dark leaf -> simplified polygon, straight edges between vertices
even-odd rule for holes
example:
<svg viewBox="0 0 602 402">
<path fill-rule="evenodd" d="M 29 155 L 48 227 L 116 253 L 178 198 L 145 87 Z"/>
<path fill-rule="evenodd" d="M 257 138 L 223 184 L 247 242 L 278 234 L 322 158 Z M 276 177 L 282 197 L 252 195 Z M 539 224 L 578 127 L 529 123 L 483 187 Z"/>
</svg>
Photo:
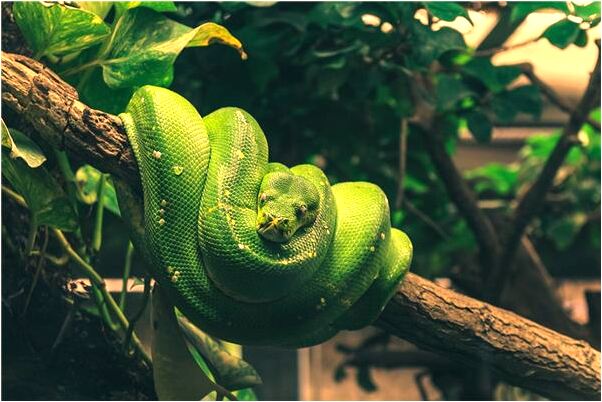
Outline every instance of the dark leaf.
<svg viewBox="0 0 602 402">
<path fill-rule="evenodd" d="M 468 127 L 471 133 L 477 142 L 484 143 L 489 142 L 491 138 L 493 126 L 488 116 L 484 113 L 480 111 L 474 111 L 467 114 L 466 118 Z"/>
<path fill-rule="evenodd" d="M 357 382 L 360 387 L 364 390 L 368 392 L 373 392 L 377 389 L 371 377 L 370 368 L 366 366 L 361 366 L 357 368 Z"/>
<path fill-rule="evenodd" d="M 533 2 L 521 2 L 511 3 L 510 7 L 512 7 L 510 18 L 511 22 L 515 22 L 519 21 L 523 19 L 529 14 L 535 11 L 543 9 L 556 9 L 566 14 L 570 13 L 566 2 L 552 1 L 535 1 Z"/>
<path fill-rule="evenodd" d="M 549 40 L 551 44 L 561 49 L 563 49 L 572 44 L 578 39 L 581 30 L 578 24 L 567 19 L 560 20 L 546 29 L 541 36 Z"/>
<path fill-rule="evenodd" d="M 431 15 L 445 21 L 454 21 L 458 17 L 463 17 L 467 20 L 472 24 L 471 20 L 466 9 L 460 5 L 456 3 L 452 2 L 445 2 L 424 2 L 425 7 Z"/>
<path fill-rule="evenodd" d="M 24 197 L 34 221 L 39 226 L 46 225 L 66 231 L 74 231 L 77 226 L 77 217 L 67 196 L 61 187 L 47 171 L 43 166 L 35 169 L 30 168 L 23 160 L 10 158 L 8 149 L 2 149 L 2 174 L 15 189 L 20 194 Z"/>
<path fill-rule="evenodd" d="M 460 100 L 473 95 L 473 92 L 463 83 L 461 79 L 447 74 L 439 74 L 437 81 L 436 90 L 437 98 L 436 102 L 438 111 L 445 111 L 453 109 Z"/>
</svg>

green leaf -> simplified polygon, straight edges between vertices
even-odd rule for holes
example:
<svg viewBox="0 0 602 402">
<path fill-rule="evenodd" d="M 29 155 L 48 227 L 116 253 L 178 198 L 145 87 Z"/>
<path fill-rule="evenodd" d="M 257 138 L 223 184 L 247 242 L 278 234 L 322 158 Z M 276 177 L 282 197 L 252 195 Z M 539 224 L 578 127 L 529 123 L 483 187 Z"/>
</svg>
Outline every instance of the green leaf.
<svg viewBox="0 0 602 402">
<path fill-rule="evenodd" d="M 71 232 L 77 228 L 77 217 L 67 196 L 61 187 L 47 171 L 43 166 L 35 169 L 30 168 L 23 160 L 10 158 L 8 150 L 2 148 L 2 174 L 19 194 L 23 196 L 27 204 L 34 222 L 39 226 L 44 225 Z"/>
<path fill-rule="evenodd" d="M 79 189 L 79 193 L 82 197 L 80 200 L 86 204 L 91 205 L 97 202 L 97 195 L 98 183 L 102 174 L 100 171 L 89 165 L 84 165 L 78 169 L 75 175 L 76 184 Z M 115 189 L 111 181 L 106 181 L 103 194 L 103 203 L 104 207 L 116 215 L 120 217 L 120 212 L 117 200 Z"/>
<path fill-rule="evenodd" d="M 587 222 L 587 215 L 582 212 L 576 212 L 566 216 L 554 220 L 551 225 L 547 228 L 546 233 L 555 243 L 559 250 L 565 250 L 572 244 L 576 236 Z"/>
<path fill-rule="evenodd" d="M 223 44 L 232 47 L 237 50 L 243 59 L 247 58 L 246 54 L 243 49 L 242 43 L 235 37 L 224 27 L 214 23 L 210 22 L 201 25 L 196 28 L 196 32 L 193 38 L 185 47 L 208 46 L 215 43 Z"/>
<path fill-rule="evenodd" d="M 510 17 L 510 22 L 513 23 L 519 21 L 523 19 L 529 14 L 535 11 L 543 9 L 555 9 L 561 11 L 566 14 L 568 14 L 569 10 L 566 2 L 552 1 L 535 1 L 533 2 L 521 2 L 511 3 L 512 10 Z"/>
<path fill-rule="evenodd" d="M 475 185 L 475 191 L 479 193 L 486 191 L 492 191 L 501 196 L 513 194 L 518 184 L 518 171 L 517 167 L 496 163 L 491 163 L 469 171 L 464 174 L 467 179 L 480 179 Z"/>
<path fill-rule="evenodd" d="M 114 89 L 109 87 L 104 81 L 102 68 L 96 67 L 91 73 L 90 79 L 85 82 L 85 84 L 79 87 L 79 94 L 84 102 L 91 107 L 116 115 L 125 111 L 127 105 L 135 89 L 131 87 Z"/>
<path fill-rule="evenodd" d="M 587 31 L 585 30 L 581 30 L 581 28 L 577 37 L 574 42 L 575 45 L 579 47 L 586 47 L 588 42 L 588 38 Z"/>
<path fill-rule="evenodd" d="M 107 15 L 113 6 L 113 2 L 107 1 L 80 1 L 76 3 L 81 9 L 89 11 L 97 15 L 101 18 L 104 19 Z"/>
<path fill-rule="evenodd" d="M 180 331 L 175 315 L 173 307 L 161 292 L 156 285 L 151 297 L 152 313 L 152 324 L 153 332 L 151 348 L 153 365 L 153 375 L 156 393 L 160 400 L 199 400 L 212 391 L 216 391 L 214 384 L 197 364 L 189 352 L 184 339 Z"/>
<path fill-rule="evenodd" d="M 3 120 L 1 121 L 2 133 L 2 146 L 10 150 L 10 157 L 13 159 L 19 158 L 23 159 L 28 166 L 32 168 L 36 168 L 42 165 L 46 160 L 46 158 L 39 146 L 23 133 L 15 129 L 8 130 Z"/>
<path fill-rule="evenodd" d="M 258 399 L 255 393 L 252 388 L 248 388 L 240 390 L 239 390 L 232 393 L 236 396 L 239 401 L 257 401 Z"/>
<path fill-rule="evenodd" d="M 112 89 L 146 85 L 169 86 L 173 78 L 173 64 L 178 55 L 195 36 L 195 30 L 169 19 L 160 13 L 145 7 L 137 7 L 126 11 L 116 25 L 112 45 L 102 63 L 104 82 Z"/>
<path fill-rule="evenodd" d="M 580 5 L 573 3 L 573 6 L 575 11 L 575 15 L 587 21 L 591 21 L 595 19 L 600 17 L 601 11 L 601 1 L 595 1 L 585 5 Z"/>
<path fill-rule="evenodd" d="M 173 12 L 178 10 L 174 2 L 170 1 L 127 1 L 123 2 L 117 1 L 119 2 L 114 2 L 117 16 L 121 16 L 126 10 L 138 7 L 146 7 L 154 10 L 160 12 Z"/>
<path fill-rule="evenodd" d="M 423 3 L 425 7 L 431 15 L 445 21 L 454 21 L 458 17 L 463 17 L 467 20 L 472 24 L 471 20 L 466 9 L 460 5 L 456 3 L 452 2 L 445 2 L 425 2 Z"/>
<path fill-rule="evenodd" d="M 99 42 L 111 32 L 109 26 L 103 22 L 102 18 L 92 12 L 55 3 L 50 6 L 45 5 L 40 2 L 26 1 L 28 2 L 16 2 L 13 7 L 13 11 L 16 22 L 36 57 L 49 56 L 57 57 L 85 49 Z"/>
<path fill-rule="evenodd" d="M 581 30 L 578 24 L 567 19 L 564 19 L 553 24 L 544 31 L 542 37 L 548 39 L 551 44 L 561 49 L 563 49 L 574 43 L 578 38 Z"/>
<path fill-rule="evenodd" d="M 437 97 L 437 109 L 440 111 L 445 111 L 453 109 L 459 101 L 474 94 L 459 78 L 446 74 L 439 74 L 437 81 L 436 89 Z"/>
<path fill-rule="evenodd" d="M 229 353 L 223 345 L 206 334 L 189 321 L 185 316 L 177 315 L 178 321 L 186 339 L 205 359 L 210 366 L 211 372 L 215 375 L 217 383 L 230 390 L 237 390 L 251 387 L 262 383 L 261 379 L 258 374 L 252 366 L 243 360 Z"/>
<path fill-rule="evenodd" d="M 533 85 L 524 85 L 495 95 L 492 100 L 492 108 L 496 116 L 500 122 L 505 123 L 511 122 L 519 112 L 530 114 L 537 119 L 541 113 L 541 95 L 538 87 Z"/>
<path fill-rule="evenodd" d="M 409 68 L 414 64 L 419 67 L 425 67 L 429 65 L 435 60 L 439 58 L 445 53 L 449 51 L 461 51 L 466 49 L 466 45 L 463 36 L 457 31 L 448 27 L 444 27 L 437 31 L 433 31 L 428 27 L 418 24 L 411 24 L 410 27 L 413 35 L 412 42 L 421 44 L 418 46 L 413 46 L 411 50 Z"/>
<path fill-rule="evenodd" d="M 513 66 L 494 66 L 489 58 L 483 57 L 473 58 L 473 59 L 462 67 L 462 72 L 480 81 L 492 92 L 498 92 L 502 90 L 513 81 L 520 76 L 521 72 L 520 68 Z"/>
<path fill-rule="evenodd" d="M 472 111 L 466 115 L 466 117 L 468 128 L 473 136 L 477 142 L 484 143 L 489 142 L 491 138 L 493 126 L 491 121 L 489 117 L 484 113 L 480 111 Z"/>
</svg>

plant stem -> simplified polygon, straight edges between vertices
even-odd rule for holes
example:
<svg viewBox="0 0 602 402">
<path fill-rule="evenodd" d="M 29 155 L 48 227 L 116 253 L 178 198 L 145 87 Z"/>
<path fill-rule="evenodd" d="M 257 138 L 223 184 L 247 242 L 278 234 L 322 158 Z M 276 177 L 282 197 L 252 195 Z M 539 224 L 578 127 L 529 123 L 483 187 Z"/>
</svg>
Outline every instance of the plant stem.
<svg viewBox="0 0 602 402">
<path fill-rule="evenodd" d="M 144 287 L 143 300 L 142 304 L 139 309 L 136 313 L 130 320 L 129 324 L 123 345 L 125 353 L 129 348 L 129 344 L 131 340 L 136 322 L 141 318 L 147 306 L 150 294 L 151 287 L 150 284 L 151 281 L 150 278 L 145 278 L 144 283 Z"/>
<path fill-rule="evenodd" d="M 122 311 L 126 311 L 125 310 L 127 295 L 127 285 L 131 270 L 134 247 L 131 241 L 129 241 L 128 244 L 125 258 L 122 281 L 122 289 L 120 295 L 119 302 L 119 306 Z"/>
<path fill-rule="evenodd" d="M 29 306 L 31 299 L 39 278 L 43 265 L 45 257 L 45 252 L 47 248 L 48 242 L 48 229 L 49 228 L 45 227 L 44 238 L 43 244 L 40 250 L 40 256 L 38 261 L 36 265 L 36 270 L 33 279 L 32 283 L 25 301 L 23 310 L 21 314 L 23 316 L 25 316 Z"/>
<path fill-rule="evenodd" d="M 100 250 L 102 242 L 102 230 L 103 226 L 104 204 L 104 200 L 103 198 L 106 185 L 106 174 L 101 174 L 98 184 L 97 191 L 97 206 L 95 218 L 95 222 L 92 240 L 92 249 L 94 253 L 98 253 Z"/>
<path fill-rule="evenodd" d="M 77 265 L 81 273 L 89 279 L 97 287 L 108 307 L 118 320 L 122 329 L 127 329 L 129 325 L 128 321 L 124 314 L 106 288 L 106 285 L 103 279 L 82 257 L 77 254 L 61 231 L 57 229 L 53 229 L 53 232 L 64 251 L 68 253 Z M 136 350 L 140 355 L 144 361 L 151 365 L 152 361 L 148 355 L 144 350 L 140 341 L 136 334 L 132 334 L 132 343 Z"/>
<path fill-rule="evenodd" d="M 26 257 L 30 255 L 33 249 L 37 235 L 38 227 L 36 220 L 32 213 L 30 219 L 30 227 L 27 241 L 25 251 L 25 255 Z"/>
</svg>

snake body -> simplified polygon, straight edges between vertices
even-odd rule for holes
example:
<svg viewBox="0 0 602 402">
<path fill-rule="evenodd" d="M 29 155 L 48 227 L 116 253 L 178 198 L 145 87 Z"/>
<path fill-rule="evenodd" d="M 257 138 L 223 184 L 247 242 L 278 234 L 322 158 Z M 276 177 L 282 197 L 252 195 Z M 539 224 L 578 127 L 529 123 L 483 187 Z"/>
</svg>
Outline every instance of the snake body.
<svg viewBox="0 0 602 402">
<path fill-rule="evenodd" d="M 144 248 L 154 277 L 167 292 L 171 300 L 192 322 L 211 335 L 240 344 L 271 345 L 302 347 L 321 343 L 343 329 L 357 329 L 369 324 L 378 316 L 409 268 L 412 254 L 412 243 L 403 232 L 391 228 L 387 198 L 378 186 L 364 182 L 347 182 L 331 186 L 323 172 L 313 165 L 298 165 L 290 169 L 278 163 L 268 163 L 268 145 L 262 130 L 252 116 L 239 108 L 222 108 L 203 118 L 186 99 L 168 89 L 146 86 L 136 91 L 121 117 L 138 164 L 142 182 L 144 211 L 144 237 L 135 244 Z"/>
</svg>

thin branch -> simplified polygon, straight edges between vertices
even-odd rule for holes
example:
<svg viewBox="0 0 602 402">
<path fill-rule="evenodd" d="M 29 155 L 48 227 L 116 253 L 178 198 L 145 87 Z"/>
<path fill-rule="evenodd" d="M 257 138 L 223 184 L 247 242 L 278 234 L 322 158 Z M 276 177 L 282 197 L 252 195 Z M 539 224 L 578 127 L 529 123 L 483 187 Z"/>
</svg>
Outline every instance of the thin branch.
<svg viewBox="0 0 602 402">
<path fill-rule="evenodd" d="M 449 234 L 445 232 L 443 228 L 435 222 L 426 214 L 416 207 L 410 200 L 404 199 L 403 204 L 408 211 L 409 212 L 415 215 L 418 219 L 422 220 L 425 224 L 435 231 L 441 238 L 445 240 L 449 240 L 450 238 Z"/>
<path fill-rule="evenodd" d="M 513 223 L 504 243 L 505 245 L 501 259 L 501 263 L 491 270 L 486 282 L 487 289 L 492 301 L 496 300 L 503 289 L 505 273 L 504 269 L 511 268 L 521 239 L 528 225 L 544 203 L 545 197 L 553 185 L 554 178 L 563 164 L 566 157 L 573 146 L 579 143 L 578 134 L 592 109 L 600 104 L 600 51 L 595 67 L 592 73 L 586 90 L 578 105 L 571 114 L 568 121 L 564 127 L 560 138 L 535 181 L 519 201 L 513 215 Z M 600 50 L 600 42 L 597 40 L 598 50 Z"/>
<path fill-rule="evenodd" d="M 451 157 L 447 152 L 444 145 L 444 140 L 438 131 L 436 113 L 433 106 L 427 100 L 429 83 L 424 80 L 422 76 L 414 76 L 410 81 L 411 96 L 415 107 L 414 115 L 410 121 L 422 129 L 425 147 L 450 198 L 466 221 L 473 232 L 479 246 L 480 258 L 483 267 L 493 269 L 499 261 L 500 250 L 498 237 L 491 222 L 479 207 L 474 193 L 470 188 L 455 165 Z"/>
<path fill-rule="evenodd" d="M 554 89 L 547 84 L 536 75 L 532 64 L 528 63 L 523 63 L 518 66 L 522 71 L 522 72 L 529 80 L 532 84 L 537 86 L 548 100 L 562 111 L 568 114 L 572 114 L 574 108 L 558 95 L 554 90 Z M 601 127 L 600 123 L 588 116 L 585 121 L 600 132 Z"/>
<path fill-rule="evenodd" d="M 395 202 L 395 207 L 398 211 L 401 208 L 404 196 L 404 184 L 406 172 L 407 150 L 408 122 L 407 118 L 403 117 L 400 122 L 399 143 L 399 156 L 398 179 L 397 192 Z"/>
<path fill-rule="evenodd" d="M 472 54 L 476 57 L 491 56 L 495 54 L 507 51 L 512 50 L 537 42 L 541 37 L 535 37 L 537 38 L 532 38 L 519 43 L 514 44 L 510 45 L 505 45 L 493 48 L 477 50 Z"/>
</svg>

